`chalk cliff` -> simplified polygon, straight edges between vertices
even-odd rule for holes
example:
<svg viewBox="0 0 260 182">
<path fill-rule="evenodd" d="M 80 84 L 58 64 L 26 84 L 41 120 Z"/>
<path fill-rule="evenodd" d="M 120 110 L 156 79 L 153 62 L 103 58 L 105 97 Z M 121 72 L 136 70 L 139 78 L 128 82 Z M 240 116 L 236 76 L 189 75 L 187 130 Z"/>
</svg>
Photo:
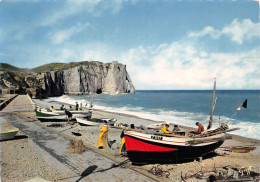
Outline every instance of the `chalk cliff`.
<svg viewBox="0 0 260 182">
<path fill-rule="evenodd" d="M 106 93 L 134 93 L 135 89 L 133 84 L 126 70 L 126 65 L 121 64 L 117 62 L 108 63 L 94 62 L 88 62 L 84 62 L 70 63 L 70 65 L 66 64 L 56 64 L 54 67 L 52 64 L 48 64 L 49 71 L 44 70 L 42 66 L 25 72 L 12 71 L 2 68 L 1 69 L 1 84 L 2 88 L 11 87 L 19 88 L 21 90 L 25 89 L 33 95 L 57 96 L 63 94 L 90 94 L 99 93 L 97 94 Z"/>
</svg>

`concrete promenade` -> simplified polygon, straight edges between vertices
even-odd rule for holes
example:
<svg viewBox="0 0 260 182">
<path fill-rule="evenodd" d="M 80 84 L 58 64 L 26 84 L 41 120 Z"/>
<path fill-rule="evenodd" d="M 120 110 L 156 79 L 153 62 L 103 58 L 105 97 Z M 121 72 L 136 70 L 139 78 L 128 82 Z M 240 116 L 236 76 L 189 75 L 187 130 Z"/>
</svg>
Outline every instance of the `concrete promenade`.
<svg viewBox="0 0 260 182">
<path fill-rule="evenodd" d="M 33 111 L 34 109 L 33 104 L 29 98 L 29 96 L 27 95 L 18 95 L 15 99 L 8 104 L 2 111 L 3 112 L 20 112 Z"/>
<path fill-rule="evenodd" d="M 31 101 L 27 95 L 19 95 L 4 109 L 0 115 L 1 119 L 1 126 L 3 121 L 12 125 L 20 129 L 20 131 L 29 137 L 26 139 L 33 151 L 39 154 L 44 161 L 53 168 L 55 168 L 68 175 L 63 179 L 50 179 L 53 181 L 80 181 L 148 181 L 152 181 L 154 180 L 133 170 L 128 168 L 112 167 L 115 162 L 108 158 L 90 149 L 81 154 L 72 154 L 68 153 L 68 147 L 71 141 L 68 139 L 58 134 L 44 128 L 39 124 L 36 123 L 40 121 L 29 122 L 24 118 L 12 112 L 29 112 L 34 110 Z M 35 163 L 30 163 L 31 167 L 34 167 Z M 84 170 L 84 177 L 80 176 Z M 11 146 L 13 141 L 8 141 Z M 2 152 L 6 152 L 2 147 Z M 4 170 L 2 164 L 1 166 L 2 170 Z M 21 167 L 18 165 L 14 167 Z"/>
</svg>

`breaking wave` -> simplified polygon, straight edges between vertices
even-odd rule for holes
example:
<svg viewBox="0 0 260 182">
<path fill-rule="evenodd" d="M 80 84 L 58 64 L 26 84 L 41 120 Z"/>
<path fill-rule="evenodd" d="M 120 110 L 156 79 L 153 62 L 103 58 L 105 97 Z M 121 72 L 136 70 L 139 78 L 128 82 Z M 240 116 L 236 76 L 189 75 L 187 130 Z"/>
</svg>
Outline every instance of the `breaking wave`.
<svg viewBox="0 0 260 182">
<path fill-rule="evenodd" d="M 107 103 L 103 103 L 104 100 L 101 98 L 95 98 L 94 109 L 98 109 L 106 111 L 119 113 L 131 115 L 146 119 L 155 120 L 153 121 L 172 123 L 180 125 L 192 127 L 196 127 L 195 123 L 199 121 L 201 123 L 206 127 L 208 124 L 209 118 L 209 114 L 205 114 L 198 112 L 182 112 L 174 110 L 170 110 L 154 108 L 139 107 L 141 106 L 134 107 L 130 105 L 125 104 L 124 106 L 116 106 L 108 105 Z M 228 124 L 230 128 L 240 128 L 240 130 L 234 131 L 230 133 L 233 134 L 245 137 L 251 138 L 260 139 L 259 130 L 260 132 L 260 123 L 253 122 L 242 120 L 236 120 L 232 119 Z M 58 102 L 74 105 L 75 102 L 82 103 L 84 107 L 87 104 L 91 102 L 91 96 L 67 96 L 65 95 L 60 97 L 54 97 L 47 100 L 47 101 Z M 213 121 L 213 127 L 218 127 L 219 123 L 222 122 L 227 123 L 229 120 L 229 118 L 224 116 L 214 116 Z M 113 95 L 109 95 L 109 97 L 113 97 Z"/>
</svg>

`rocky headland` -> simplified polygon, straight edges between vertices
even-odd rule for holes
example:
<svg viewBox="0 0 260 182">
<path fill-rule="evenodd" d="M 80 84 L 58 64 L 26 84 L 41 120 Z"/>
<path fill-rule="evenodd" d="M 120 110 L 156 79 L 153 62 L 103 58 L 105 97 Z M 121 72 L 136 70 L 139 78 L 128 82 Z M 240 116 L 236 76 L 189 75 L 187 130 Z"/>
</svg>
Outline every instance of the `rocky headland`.
<svg viewBox="0 0 260 182">
<path fill-rule="evenodd" d="M 0 78 L 0 83 L 2 91 L 5 90 L 12 90 L 18 93 L 24 92 L 36 97 L 58 96 L 64 94 L 77 95 L 81 94 L 122 93 L 134 93 L 135 89 L 130 77 L 126 69 L 126 65 L 121 64 L 117 62 L 105 63 L 94 61 L 90 62 L 84 61 L 82 62 L 75 62 L 66 64 L 64 63 L 54 63 L 48 64 L 32 69 L 21 69 L 5 63 L 1 63 L 0 70 L 1 77 Z"/>
</svg>

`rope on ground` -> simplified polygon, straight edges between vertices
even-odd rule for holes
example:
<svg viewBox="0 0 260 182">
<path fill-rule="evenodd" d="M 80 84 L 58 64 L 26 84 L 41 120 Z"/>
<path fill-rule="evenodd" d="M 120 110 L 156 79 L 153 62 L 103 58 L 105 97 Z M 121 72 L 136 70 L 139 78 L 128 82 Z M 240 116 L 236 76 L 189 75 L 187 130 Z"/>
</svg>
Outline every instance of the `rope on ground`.
<svg viewBox="0 0 260 182">
<path fill-rule="evenodd" d="M 94 170 L 98 167 L 96 165 L 90 166 L 79 175 L 72 176 L 63 178 L 54 179 L 54 181 L 62 181 L 68 179 L 79 177 L 81 177 L 77 180 L 76 181 L 76 182 L 80 181 L 83 178 L 89 175 L 94 173 L 103 172 L 109 170 L 113 168 L 119 167 L 123 165 L 128 163 L 130 160 L 128 159 L 124 161 L 119 163 L 115 163 L 111 165 L 112 166 L 106 169 L 101 169 L 96 171 Z"/>
</svg>

